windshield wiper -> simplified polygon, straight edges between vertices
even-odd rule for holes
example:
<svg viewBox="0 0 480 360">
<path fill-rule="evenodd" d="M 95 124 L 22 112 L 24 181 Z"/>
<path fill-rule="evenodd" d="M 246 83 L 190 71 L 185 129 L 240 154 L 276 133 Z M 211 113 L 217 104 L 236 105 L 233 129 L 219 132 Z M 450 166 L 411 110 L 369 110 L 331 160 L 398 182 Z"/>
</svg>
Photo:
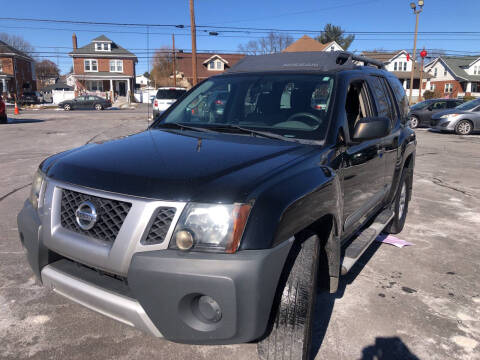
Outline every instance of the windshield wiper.
<svg viewBox="0 0 480 360">
<path fill-rule="evenodd" d="M 177 129 L 183 130 L 186 129 L 199 132 L 214 132 L 211 130 L 206 128 L 192 127 L 194 126 L 185 125 L 181 123 L 177 123 L 171 122 L 173 123 L 161 123 L 157 124 L 155 128 Z"/>
<path fill-rule="evenodd" d="M 234 129 L 244 133 L 247 133 L 251 135 L 258 135 L 267 138 L 277 139 L 279 140 L 288 141 L 299 142 L 298 139 L 290 138 L 277 134 L 276 133 L 260 131 L 242 127 L 237 125 L 229 124 L 223 124 L 225 125 L 211 127 L 216 130 L 225 130 Z"/>
</svg>

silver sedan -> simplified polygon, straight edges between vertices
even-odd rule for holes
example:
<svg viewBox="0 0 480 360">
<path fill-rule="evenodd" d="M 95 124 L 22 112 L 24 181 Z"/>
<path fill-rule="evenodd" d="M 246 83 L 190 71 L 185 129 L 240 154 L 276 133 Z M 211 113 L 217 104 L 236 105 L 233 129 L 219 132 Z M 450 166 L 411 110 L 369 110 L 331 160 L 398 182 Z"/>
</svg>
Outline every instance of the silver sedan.
<svg viewBox="0 0 480 360">
<path fill-rule="evenodd" d="M 460 105 L 450 110 L 440 112 L 433 115 L 430 124 L 430 128 L 444 131 L 453 131 L 460 135 L 468 135 L 474 131 L 480 130 L 480 99 L 476 99 Z"/>
</svg>

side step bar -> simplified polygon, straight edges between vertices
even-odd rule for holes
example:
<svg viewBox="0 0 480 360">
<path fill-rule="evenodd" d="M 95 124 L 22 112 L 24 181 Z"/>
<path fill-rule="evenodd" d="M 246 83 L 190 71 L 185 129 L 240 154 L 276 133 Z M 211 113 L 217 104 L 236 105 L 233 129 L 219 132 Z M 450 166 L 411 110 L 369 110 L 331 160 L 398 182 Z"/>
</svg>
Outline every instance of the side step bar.
<svg viewBox="0 0 480 360">
<path fill-rule="evenodd" d="M 386 209 L 379 214 L 371 226 L 362 231 L 351 243 L 346 249 L 342 263 L 341 272 L 342 275 L 346 275 L 357 261 L 375 239 L 383 230 L 392 219 L 394 217 L 394 213 L 391 209 Z"/>
</svg>

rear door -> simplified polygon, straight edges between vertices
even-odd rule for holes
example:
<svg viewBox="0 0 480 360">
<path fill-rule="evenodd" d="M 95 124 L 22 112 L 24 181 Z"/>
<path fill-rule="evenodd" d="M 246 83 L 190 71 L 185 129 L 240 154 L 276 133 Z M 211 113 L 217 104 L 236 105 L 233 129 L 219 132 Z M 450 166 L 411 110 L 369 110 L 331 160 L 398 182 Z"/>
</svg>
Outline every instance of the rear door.
<svg viewBox="0 0 480 360">
<path fill-rule="evenodd" d="M 348 123 L 349 133 L 346 150 L 344 154 L 343 170 L 344 210 L 344 226 L 345 234 L 349 234 L 368 218 L 381 202 L 385 195 L 384 177 L 385 167 L 383 155 L 383 138 L 375 139 L 359 142 L 355 142 L 352 138 L 356 122 L 362 118 L 376 115 L 375 105 L 370 87 L 365 78 L 359 78 L 351 81 L 347 91 L 345 102 L 345 114 Z M 387 103 L 382 106 L 388 108 Z"/>
<path fill-rule="evenodd" d="M 73 108 L 76 109 L 84 109 L 85 103 L 85 96 L 80 96 L 76 98 L 75 98 L 72 104 Z"/>
</svg>

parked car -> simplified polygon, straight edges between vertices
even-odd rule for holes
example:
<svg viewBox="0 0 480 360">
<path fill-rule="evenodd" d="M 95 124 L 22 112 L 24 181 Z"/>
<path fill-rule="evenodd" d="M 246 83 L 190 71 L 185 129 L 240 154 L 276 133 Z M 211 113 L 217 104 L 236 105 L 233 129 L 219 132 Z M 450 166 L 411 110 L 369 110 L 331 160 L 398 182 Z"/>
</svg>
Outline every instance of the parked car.
<svg viewBox="0 0 480 360">
<path fill-rule="evenodd" d="M 430 123 L 431 128 L 443 131 L 453 131 L 457 134 L 462 135 L 468 135 L 475 131 L 480 130 L 480 99 L 475 99 L 460 105 L 453 109 L 434 114 Z"/>
<path fill-rule="evenodd" d="M 6 105 L 1 95 L 0 96 L 0 124 L 5 124 L 9 121 L 8 120 L 6 112 Z"/>
<path fill-rule="evenodd" d="M 438 112 L 444 111 L 448 109 L 454 108 L 459 105 L 462 104 L 462 100 L 456 99 L 429 99 L 416 104 L 411 107 L 408 115 L 410 120 L 410 127 L 415 128 L 423 126 L 430 126 L 430 122 L 432 115 Z"/>
<path fill-rule="evenodd" d="M 38 104 L 42 102 L 42 97 L 40 93 L 38 92 L 24 92 L 23 94 L 19 96 L 18 101 L 17 100 L 19 106 Z"/>
<path fill-rule="evenodd" d="M 157 92 L 157 93 L 153 102 L 153 114 L 154 118 L 170 107 L 176 100 L 186 93 L 186 89 L 179 87 L 160 87 Z"/>
<path fill-rule="evenodd" d="M 32 270 L 45 286 L 68 298 L 103 314 L 168 340 L 196 344 L 227 344 L 257 341 L 261 359 L 308 359 L 311 342 L 318 279 L 332 293 L 337 291 L 340 274 L 346 275 L 380 232 L 399 233 L 404 226 L 411 197 L 416 146 L 416 133 L 407 126 L 408 101 L 401 83 L 383 67 L 383 63 L 344 52 L 314 52 L 247 56 L 226 73 L 206 79 L 160 116 L 147 131 L 94 146 L 88 145 L 51 156 L 41 163 L 34 177 L 30 196 L 18 216 L 19 235 Z M 223 91 L 227 93 L 224 111 L 212 118 L 208 112 L 217 110 L 208 106 L 201 116 L 192 113 L 192 105 Z M 320 110 L 315 89 L 324 83 Z"/>
<path fill-rule="evenodd" d="M 85 109 L 89 109 L 102 110 L 106 108 L 111 107 L 112 105 L 111 101 L 97 96 L 91 95 L 83 95 L 75 98 L 71 100 L 66 100 L 59 103 L 58 107 L 62 108 L 67 111 L 74 110 Z"/>
</svg>

